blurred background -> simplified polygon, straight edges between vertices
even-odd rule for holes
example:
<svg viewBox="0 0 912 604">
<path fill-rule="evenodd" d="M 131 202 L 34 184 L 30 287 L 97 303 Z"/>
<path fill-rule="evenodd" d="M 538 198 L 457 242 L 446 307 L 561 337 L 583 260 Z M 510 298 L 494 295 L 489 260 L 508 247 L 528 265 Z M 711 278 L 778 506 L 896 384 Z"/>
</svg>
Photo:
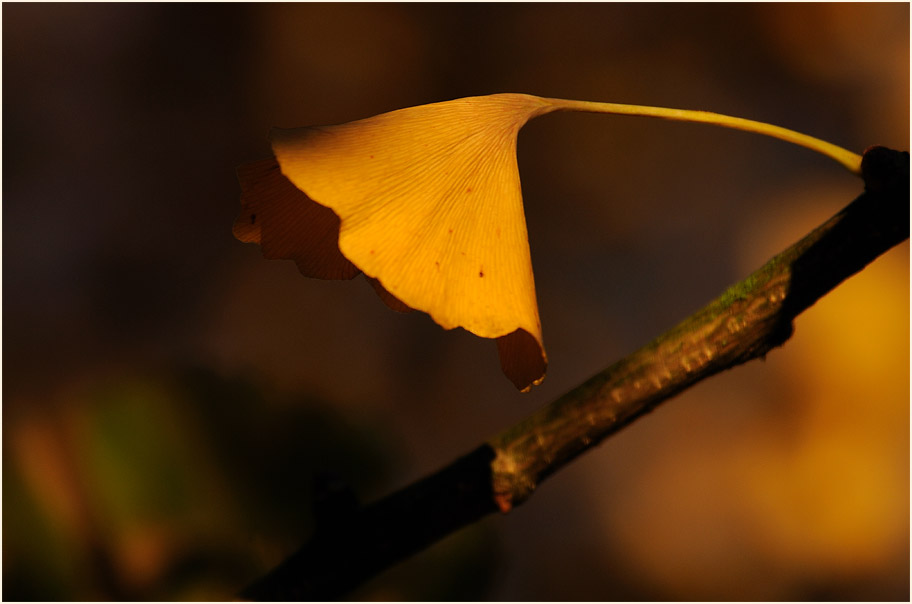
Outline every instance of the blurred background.
<svg viewBox="0 0 912 604">
<path fill-rule="evenodd" d="M 500 372 L 494 342 L 439 329 L 426 315 L 391 313 L 363 280 L 324 282 L 303 278 L 290 261 L 268 261 L 230 235 L 240 198 L 233 168 L 268 155 L 268 128 L 345 122 L 401 107 L 497 91 L 710 110 L 787 126 L 860 152 L 871 144 L 909 148 L 909 4 L 254 4 L 40 4 L 3 5 L 3 599 L 226 599 L 295 549 L 310 534 L 314 476 L 337 476 L 368 502 L 434 471 L 674 325 L 846 205 L 862 190 L 860 181 L 823 156 L 781 142 L 707 126 L 588 114 L 555 114 L 531 121 L 519 135 L 519 159 L 538 296 L 550 366 L 544 384 L 521 395 Z M 506 516 L 489 517 L 372 580 L 351 595 L 357 599 L 568 600 L 908 600 L 909 594 L 909 242 L 874 262 L 798 318 L 794 339 L 765 359 L 717 376 L 672 400 L 547 480 L 531 500 Z"/>
</svg>

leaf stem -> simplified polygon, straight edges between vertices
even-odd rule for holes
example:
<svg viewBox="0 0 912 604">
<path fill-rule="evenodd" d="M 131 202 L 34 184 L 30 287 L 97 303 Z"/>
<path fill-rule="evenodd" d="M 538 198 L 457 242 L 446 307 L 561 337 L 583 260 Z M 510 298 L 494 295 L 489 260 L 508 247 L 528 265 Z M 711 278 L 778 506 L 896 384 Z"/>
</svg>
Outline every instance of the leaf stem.
<svg viewBox="0 0 912 604">
<path fill-rule="evenodd" d="M 840 163 L 855 175 L 861 176 L 861 156 L 831 143 L 796 131 L 762 122 L 705 111 L 677 109 L 636 105 L 547 98 L 543 100 L 552 104 L 556 110 L 577 111 L 661 118 L 676 121 L 704 123 L 766 135 L 799 145 L 818 152 Z"/>
</svg>

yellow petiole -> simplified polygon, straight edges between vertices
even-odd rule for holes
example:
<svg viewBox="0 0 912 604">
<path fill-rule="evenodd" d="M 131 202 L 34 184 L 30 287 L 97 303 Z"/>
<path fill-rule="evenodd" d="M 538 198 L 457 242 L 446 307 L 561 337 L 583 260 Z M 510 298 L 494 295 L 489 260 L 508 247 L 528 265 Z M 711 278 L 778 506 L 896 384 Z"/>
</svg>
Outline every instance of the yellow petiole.
<svg viewBox="0 0 912 604">
<path fill-rule="evenodd" d="M 861 156 L 831 143 L 796 131 L 762 122 L 705 111 L 689 110 L 611 103 L 547 98 L 543 100 L 553 105 L 556 110 L 563 110 L 650 117 L 654 117 L 676 121 L 704 123 L 766 135 L 809 148 L 833 159 L 841 164 L 854 174 L 861 175 Z"/>
</svg>

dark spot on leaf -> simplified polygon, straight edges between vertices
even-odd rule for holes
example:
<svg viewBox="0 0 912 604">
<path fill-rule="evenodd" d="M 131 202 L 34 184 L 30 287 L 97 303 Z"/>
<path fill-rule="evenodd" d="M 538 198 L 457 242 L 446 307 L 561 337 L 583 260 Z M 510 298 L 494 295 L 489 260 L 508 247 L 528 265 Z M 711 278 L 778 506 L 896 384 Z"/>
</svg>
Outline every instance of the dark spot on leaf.
<svg viewBox="0 0 912 604">
<path fill-rule="evenodd" d="M 256 220 L 256 215 L 255 213 L 250 215 L 250 222 L 251 224 L 255 224 Z"/>
</svg>

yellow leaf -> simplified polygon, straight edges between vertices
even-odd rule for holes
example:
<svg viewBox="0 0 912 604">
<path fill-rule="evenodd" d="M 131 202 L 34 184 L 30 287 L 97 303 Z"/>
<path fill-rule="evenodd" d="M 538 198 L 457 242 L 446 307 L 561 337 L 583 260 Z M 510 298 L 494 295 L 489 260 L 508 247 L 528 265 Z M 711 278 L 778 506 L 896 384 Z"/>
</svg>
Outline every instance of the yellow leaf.
<svg viewBox="0 0 912 604">
<path fill-rule="evenodd" d="M 765 134 L 813 149 L 834 159 L 859 174 L 861 157 L 829 143 L 779 126 L 709 112 L 543 98 L 522 94 L 494 94 L 411 107 L 340 125 L 272 130 L 274 158 L 239 168 L 243 210 L 233 230 L 239 240 L 260 243 L 266 258 L 293 258 L 306 276 L 345 280 L 363 271 L 384 302 L 397 311 L 416 309 L 427 313 L 445 329 L 460 327 L 483 338 L 497 338 L 502 370 L 523 392 L 542 381 L 547 364 L 536 300 L 516 155 L 517 132 L 529 119 L 556 110 L 635 115 L 712 124 Z"/>
<path fill-rule="evenodd" d="M 542 380 L 546 366 L 516 160 L 516 133 L 528 119 L 553 109 L 545 100 L 526 95 L 504 94 L 461 99 L 399 110 L 343 125 L 272 131 L 273 150 L 286 182 L 265 164 L 241 170 L 244 210 L 234 230 L 240 240 L 260 242 L 267 257 L 293 257 L 306 275 L 332 278 L 333 270 L 321 270 L 324 264 L 330 265 L 332 236 L 310 221 L 314 212 L 308 199 L 330 208 L 338 217 L 338 248 L 346 259 L 372 279 L 383 299 L 395 309 L 398 303 L 425 312 L 446 329 L 461 327 L 484 338 L 498 338 L 502 369 L 518 388 L 526 389 Z"/>
</svg>

